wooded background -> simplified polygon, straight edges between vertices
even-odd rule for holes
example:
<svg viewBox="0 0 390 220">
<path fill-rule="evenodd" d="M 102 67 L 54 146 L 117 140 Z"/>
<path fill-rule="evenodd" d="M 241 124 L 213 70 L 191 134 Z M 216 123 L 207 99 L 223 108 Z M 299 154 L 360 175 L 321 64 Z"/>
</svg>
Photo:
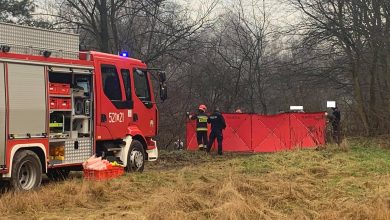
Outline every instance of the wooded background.
<svg viewBox="0 0 390 220">
<path fill-rule="evenodd" d="M 303 105 L 306 111 L 326 111 L 326 100 L 336 100 L 342 115 L 343 132 L 348 135 L 375 135 L 388 134 L 390 130 L 390 0 L 234 0 L 228 1 L 208 0 L 202 1 L 142 0 L 0 0 L 0 21 L 10 22 L 71 32 L 80 34 L 81 44 L 90 49 L 116 54 L 121 51 L 128 51 L 132 57 L 143 60 L 151 67 L 160 67 L 168 73 L 169 100 L 158 104 L 160 112 L 159 142 L 162 148 L 169 146 L 176 138 L 185 138 L 185 112 L 190 111 L 195 112 L 199 104 L 206 104 L 210 111 L 217 106 L 224 112 L 232 112 L 239 107 L 245 112 L 272 114 L 288 110 L 290 105 Z"/>
</svg>

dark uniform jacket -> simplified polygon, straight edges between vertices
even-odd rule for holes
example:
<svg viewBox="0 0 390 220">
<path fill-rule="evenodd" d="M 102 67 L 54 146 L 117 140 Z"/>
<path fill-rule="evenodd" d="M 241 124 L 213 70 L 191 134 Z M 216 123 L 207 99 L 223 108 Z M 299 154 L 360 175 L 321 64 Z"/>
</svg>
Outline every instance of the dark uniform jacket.
<svg viewBox="0 0 390 220">
<path fill-rule="evenodd" d="M 337 123 L 340 122 L 341 118 L 341 116 L 340 111 L 337 110 L 332 113 L 334 117 L 334 119 Z"/>
<path fill-rule="evenodd" d="M 211 116 L 210 114 L 208 121 L 211 125 L 211 130 L 215 132 L 222 132 L 222 130 L 226 128 L 226 124 L 224 118 L 220 112 L 214 112 Z"/>
<path fill-rule="evenodd" d="M 197 129 L 195 130 L 200 131 L 205 131 L 209 130 L 207 128 L 208 115 L 207 114 L 203 112 L 199 112 L 198 114 L 192 116 L 191 119 L 194 120 L 196 119 L 196 125 Z"/>
</svg>

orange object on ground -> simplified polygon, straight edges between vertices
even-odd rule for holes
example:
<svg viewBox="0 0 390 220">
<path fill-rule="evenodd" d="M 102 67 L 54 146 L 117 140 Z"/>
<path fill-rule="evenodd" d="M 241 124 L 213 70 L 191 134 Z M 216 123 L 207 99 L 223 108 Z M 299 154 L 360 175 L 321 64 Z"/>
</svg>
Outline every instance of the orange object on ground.
<svg viewBox="0 0 390 220">
<path fill-rule="evenodd" d="M 84 178 L 87 180 L 100 181 L 109 180 L 120 176 L 124 174 L 124 168 L 120 166 L 111 166 L 104 170 L 96 170 L 84 169 L 83 172 Z"/>
</svg>

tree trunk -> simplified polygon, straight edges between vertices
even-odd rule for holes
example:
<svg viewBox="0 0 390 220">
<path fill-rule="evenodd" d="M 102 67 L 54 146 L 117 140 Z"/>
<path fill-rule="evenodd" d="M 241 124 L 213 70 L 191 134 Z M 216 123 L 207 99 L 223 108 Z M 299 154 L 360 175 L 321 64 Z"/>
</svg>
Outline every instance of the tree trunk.
<svg viewBox="0 0 390 220">
<path fill-rule="evenodd" d="M 110 53 L 109 46 L 109 40 L 108 21 L 108 13 L 107 0 L 101 0 L 101 4 L 97 6 L 100 14 L 100 34 L 101 42 L 100 48 L 102 52 Z"/>
<path fill-rule="evenodd" d="M 366 111 L 364 105 L 364 101 L 361 88 L 360 81 L 358 75 L 358 71 L 360 67 L 359 62 L 358 60 L 354 61 L 353 59 L 351 62 L 351 69 L 353 80 L 353 82 L 354 92 L 357 104 L 357 112 L 358 112 L 362 122 L 365 133 L 368 137 L 370 134 L 370 128 L 368 120 Z"/>
<path fill-rule="evenodd" d="M 113 0 L 111 0 L 111 5 L 110 22 L 112 31 L 113 39 L 113 47 L 114 53 L 120 52 L 119 44 L 119 40 L 117 27 L 116 22 L 116 15 L 117 9 L 115 5 L 115 1 Z"/>
</svg>

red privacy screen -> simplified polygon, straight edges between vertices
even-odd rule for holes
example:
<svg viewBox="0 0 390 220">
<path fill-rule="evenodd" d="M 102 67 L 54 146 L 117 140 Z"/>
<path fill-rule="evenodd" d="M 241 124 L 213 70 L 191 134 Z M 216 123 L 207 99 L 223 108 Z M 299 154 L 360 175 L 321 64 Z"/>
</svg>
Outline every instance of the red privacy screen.
<svg viewBox="0 0 390 220">
<path fill-rule="evenodd" d="M 226 121 L 227 126 L 223 133 L 224 138 L 223 145 L 223 150 L 233 152 L 274 152 L 282 150 L 287 150 L 297 148 L 309 148 L 325 144 L 325 136 L 326 120 L 323 111 L 319 113 L 288 113 L 273 115 L 245 114 L 223 114 Z M 187 150 L 197 150 L 198 148 L 196 137 L 196 128 L 195 121 L 188 121 L 186 128 Z"/>
</svg>

